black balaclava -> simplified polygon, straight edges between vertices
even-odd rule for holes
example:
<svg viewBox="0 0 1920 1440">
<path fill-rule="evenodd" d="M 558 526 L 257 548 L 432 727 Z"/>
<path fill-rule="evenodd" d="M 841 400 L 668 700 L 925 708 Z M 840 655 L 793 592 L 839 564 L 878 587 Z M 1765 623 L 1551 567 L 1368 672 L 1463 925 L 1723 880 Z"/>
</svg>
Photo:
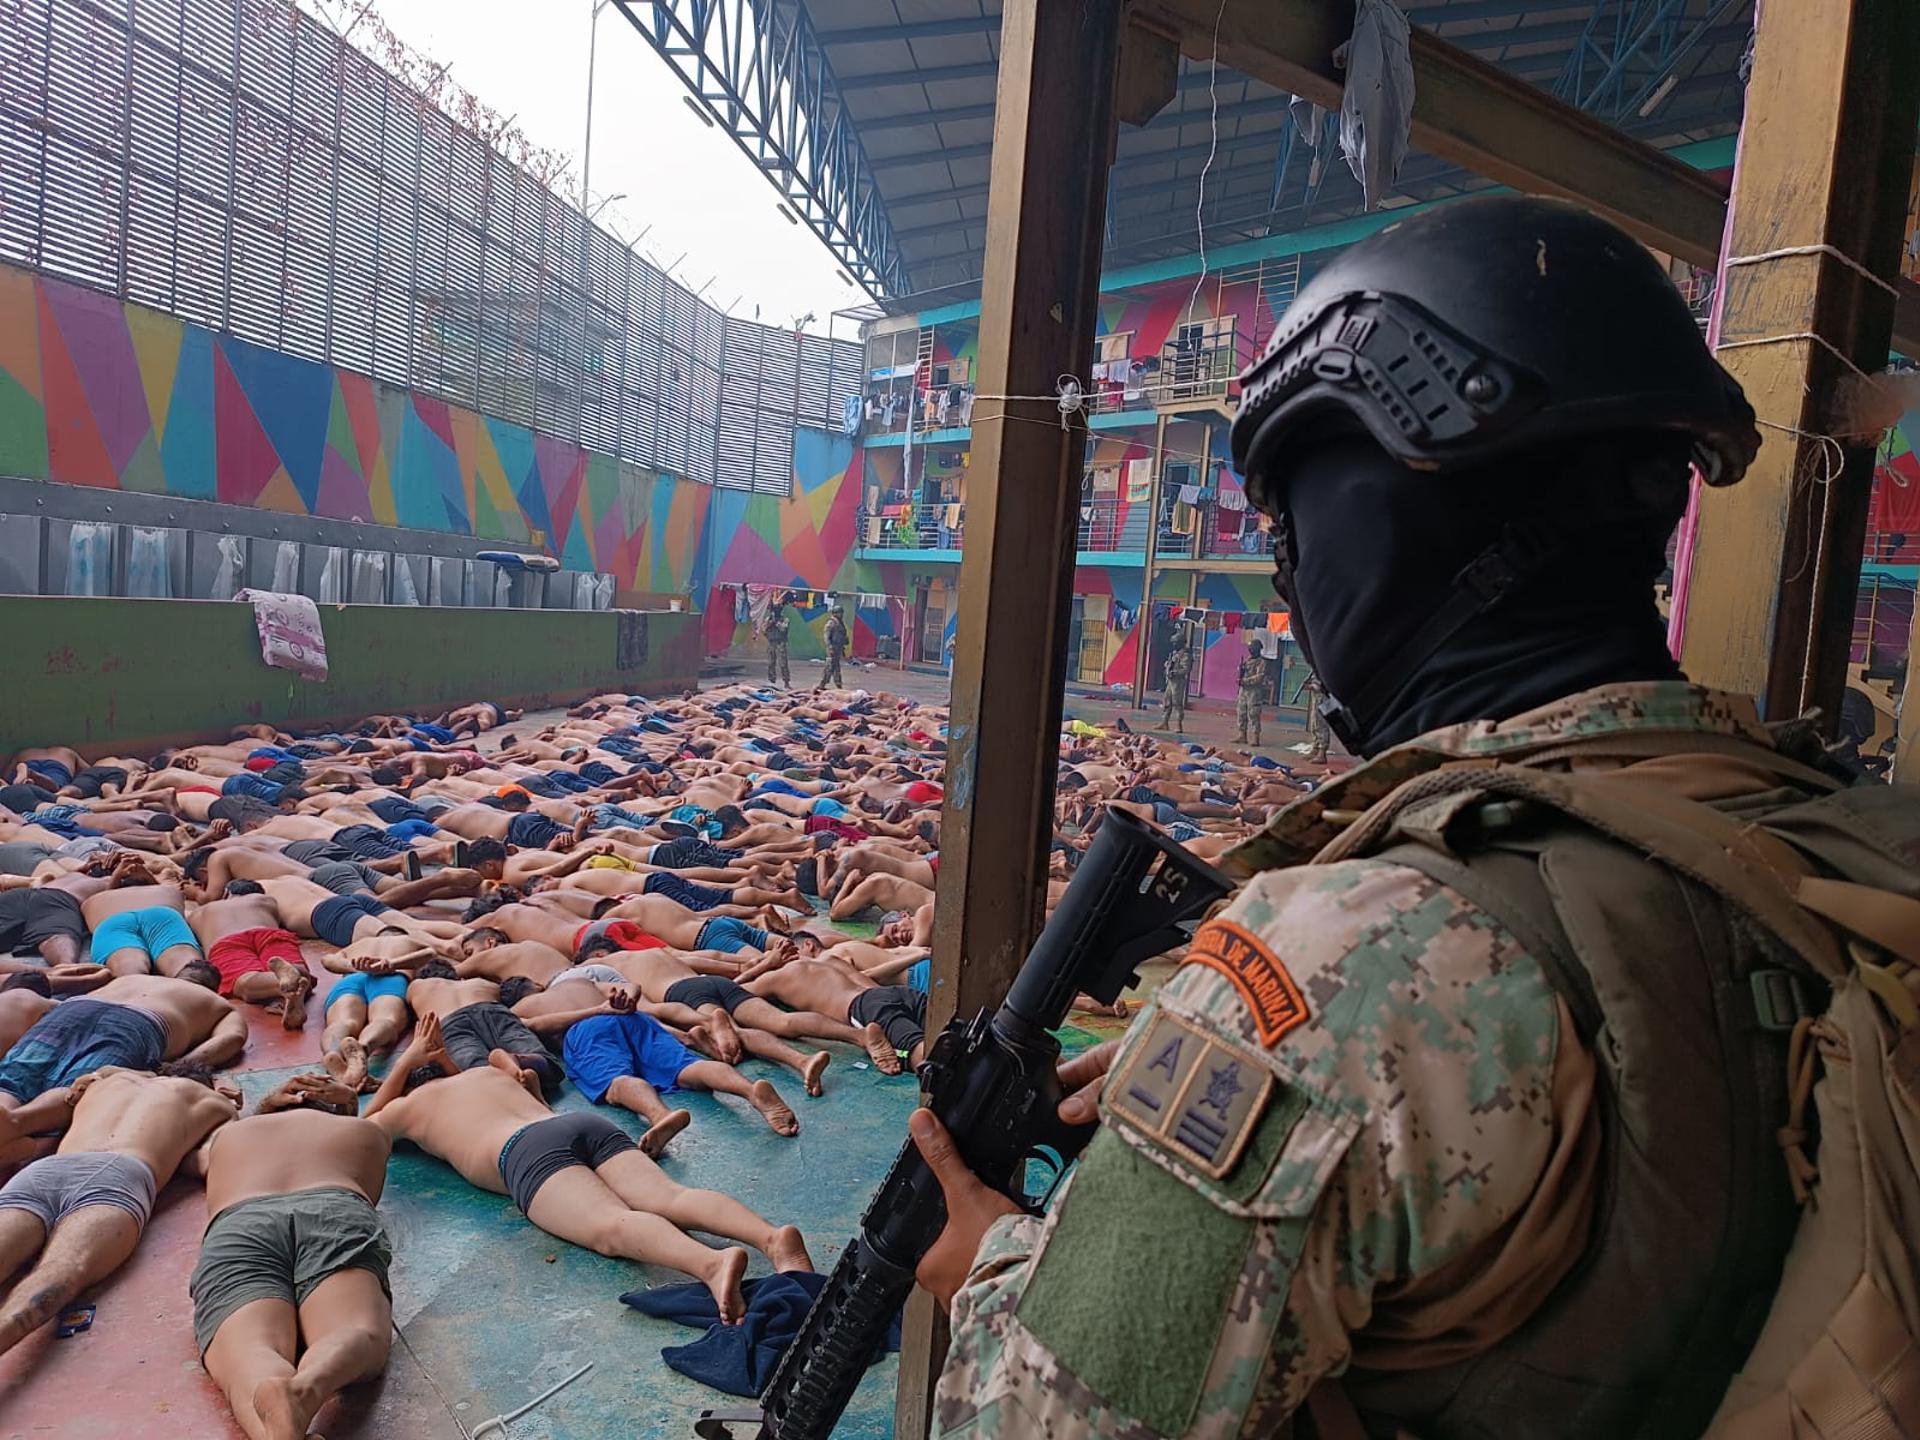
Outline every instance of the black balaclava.
<svg viewBox="0 0 1920 1440">
<path fill-rule="evenodd" d="M 1348 709 L 1341 739 L 1368 756 L 1442 725 L 1509 718 L 1559 697 L 1604 684 L 1678 678 L 1652 592 L 1665 565 L 1665 544 L 1684 506 L 1689 478 L 1685 438 L 1616 437 L 1590 440 L 1548 456 L 1533 452 L 1442 476 L 1406 468 L 1361 434 L 1301 436 L 1273 493 L 1285 497 L 1280 542 L 1295 557 L 1290 581 L 1284 559 L 1275 585 L 1294 610 L 1294 632 L 1332 699 Z M 1521 577 L 1499 598 L 1429 650 L 1418 634 L 1455 592 L 1457 576 L 1504 537 L 1523 560 Z"/>
</svg>

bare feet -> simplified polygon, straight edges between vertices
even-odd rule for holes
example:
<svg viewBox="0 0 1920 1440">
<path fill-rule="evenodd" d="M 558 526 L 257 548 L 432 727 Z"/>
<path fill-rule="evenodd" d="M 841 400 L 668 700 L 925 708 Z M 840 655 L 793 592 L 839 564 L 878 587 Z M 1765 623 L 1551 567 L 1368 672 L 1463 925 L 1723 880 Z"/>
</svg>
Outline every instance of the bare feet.
<svg viewBox="0 0 1920 1440">
<path fill-rule="evenodd" d="M 762 1080 L 752 1083 L 749 1099 L 754 1108 L 761 1113 L 775 1133 L 787 1137 L 797 1135 L 800 1127 L 797 1118 L 781 1097 L 771 1082 Z"/>
<path fill-rule="evenodd" d="M 298 1031 L 304 1028 L 306 1020 L 306 997 L 314 988 L 315 982 L 310 974 L 280 958 L 273 958 L 269 963 L 282 995 L 282 1027 L 288 1031 Z"/>
<path fill-rule="evenodd" d="M 341 1083 L 357 1091 L 364 1090 L 368 1077 L 369 1057 L 363 1043 L 357 1037 L 347 1037 L 341 1041 L 339 1056 L 342 1068 L 335 1076 Z M 329 1063 L 327 1067 L 333 1074 L 333 1066 Z"/>
<path fill-rule="evenodd" d="M 317 1408 L 309 1404 L 296 1388 L 293 1376 L 268 1378 L 259 1383 L 252 1396 L 253 1406 L 263 1422 L 264 1433 L 273 1440 L 305 1440 L 308 1424 Z"/>
<path fill-rule="evenodd" d="M 703 1278 L 715 1300 L 721 1322 L 727 1324 L 737 1323 L 744 1314 L 745 1304 L 740 1285 L 748 1263 L 748 1254 L 743 1248 L 733 1247 L 717 1253 L 710 1271 Z"/>
<path fill-rule="evenodd" d="M 688 1126 L 691 1120 L 690 1112 L 684 1109 L 676 1109 L 650 1124 L 649 1128 L 640 1138 L 639 1147 L 649 1158 L 657 1160 L 666 1147 L 668 1142 Z"/>
<path fill-rule="evenodd" d="M 887 1038 L 885 1032 L 878 1023 L 869 1023 L 864 1027 L 862 1042 L 877 1069 L 888 1076 L 902 1074 L 902 1067 L 898 1052 Z"/>
<path fill-rule="evenodd" d="M 744 1053 L 743 1044 L 730 1016 L 726 1011 L 716 1007 L 711 1010 L 702 1012 L 707 1016 L 707 1027 L 719 1052 L 719 1058 L 730 1064 L 736 1063 Z"/>
<path fill-rule="evenodd" d="M 814 1269 L 801 1232 L 796 1226 L 786 1225 L 773 1230 L 764 1251 L 778 1273 Z"/>
<path fill-rule="evenodd" d="M 821 1077 L 831 1060 L 830 1053 L 822 1050 L 815 1053 L 807 1059 L 801 1071 L 805 1092 L 810 1096 L 819 1096 L 824 1093 Z"/>
<path fill-rule="evenodd" d="M 539 1079 L 535 1074 L 521 1067 L 516 1059 L 506 1051 L 496 1048 L 489 1052 L 488 1064 L 515 1079 L 535 1099 L 544 1101 Z"/>
</svg>

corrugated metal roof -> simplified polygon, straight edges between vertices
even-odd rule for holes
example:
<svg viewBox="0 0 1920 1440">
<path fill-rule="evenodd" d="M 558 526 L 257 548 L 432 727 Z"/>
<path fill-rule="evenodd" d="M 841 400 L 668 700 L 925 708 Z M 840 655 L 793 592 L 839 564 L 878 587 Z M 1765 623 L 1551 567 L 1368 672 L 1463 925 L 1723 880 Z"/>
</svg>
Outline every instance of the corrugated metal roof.
<svg viewBox="0 0 1920 1440">
<path fill-rule="evenodd" d="M 787 0 L 818 44 L 869 167 L 862 181 L 882 204 L 910 292 L 962 293 L 978 281 L 982 260 L 997 69 L 999 0 Z M 1405 7 L 1412 22 L 1596 113 L 1637 137 L 1667 146 L 1724 135 L 1738 127 L 1743 94 L 1739 71 L 1750 33 L 1752 0 L 1415 0 Z M 1342 219 L 1362 209 L 1358 185 L 1336 156 L 1316 185 L 1309 182 L 1310 154 L 1296 135 L 1284 93 L 1229 69 L 1187 59 L 1173 103 L 1144 128 L 1123 125 L 1108 200 L 1107 264 L 1115 268 L 1194 251 L 1201 173 L 1207 170 L 1204 219 L 1209 247 Z M 1443 198 L 1487 183 L 1456 167 L 1412 152 L 1396 187 L 1405 201 Z"/>
</svg>

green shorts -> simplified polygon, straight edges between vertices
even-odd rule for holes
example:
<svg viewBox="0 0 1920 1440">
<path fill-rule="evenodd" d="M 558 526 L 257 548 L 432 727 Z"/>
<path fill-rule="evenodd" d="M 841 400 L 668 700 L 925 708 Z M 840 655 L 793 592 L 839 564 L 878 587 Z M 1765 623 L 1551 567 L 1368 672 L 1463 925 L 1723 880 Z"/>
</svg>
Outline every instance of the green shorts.
<svg viewBox="0 0 1920 1440">
<path fill-rule="evenodd" d="M 375 1208 L 356 1191 L 329 1187 L 254 1198 L 228 1207 L 213 1218 L 203 1236 L 200 1255 L 189 1282 L 197 1347 L 203 1357 L 223 1322 L 242 1306 L 261 1299 L 280 1299 L 298 1307 L 327 1278 L 346 1269 L 364 1269 L 375 1275 L 390 1300 L 391 1248 Z"/>
</svg>

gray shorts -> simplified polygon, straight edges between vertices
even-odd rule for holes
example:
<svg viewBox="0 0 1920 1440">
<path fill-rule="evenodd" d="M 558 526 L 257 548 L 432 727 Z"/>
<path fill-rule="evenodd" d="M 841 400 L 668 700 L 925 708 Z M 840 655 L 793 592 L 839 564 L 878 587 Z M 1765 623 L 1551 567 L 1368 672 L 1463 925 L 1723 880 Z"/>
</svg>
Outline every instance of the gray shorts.
<svg viewBox="0 0 1920 1440">
<path fill-rule="evenodd" d="M 379 875 L 364 863 L 353 861 L 325 861 L 311 868 L 310 877 L 314 882 L 339 895 L 376 891 Z"/>
<path fill-rule="evenodd" d="M 597 963 L 587 963 L 570 968 L 553 976 L 546 985 L 548 989 L 568 980 L 586 980 L 596 983 L 621 984 L 626 982 L 626 977 L 619 971 L 610 966 Z"/>
<path fill-rule="evenodd" d="M 99 1205 L 113 1206 L 131 1215 L 142 1230 L 152 1212 L 156 1193 L 156 1177 L 143 1161 L 117 1151 L 63 1153 L 42 1157 L 22 1168 L 0 1191 L 0 1210 L 25 1210 L 37 1216 L 48 1231 L 78 1210 Z"/>
<path fill-rule="evenodd" d="M 243 1306 L 259 1299 L 280 1299 L 297 1307 L 325 1280 L 346 1269 L 365 1269 L 376 1277 L 390 1300 L 391 1248 L 375 1208 L 358 1192 L 336 1187 L 323 1187 L 286 1194 L 268 1195 L 236 1203 L 214 1216 L 202 1238 L 200 1255 L 189 1282 L 197 1347 L 203 1357 L 223 1322 Z"/>
</svg>

